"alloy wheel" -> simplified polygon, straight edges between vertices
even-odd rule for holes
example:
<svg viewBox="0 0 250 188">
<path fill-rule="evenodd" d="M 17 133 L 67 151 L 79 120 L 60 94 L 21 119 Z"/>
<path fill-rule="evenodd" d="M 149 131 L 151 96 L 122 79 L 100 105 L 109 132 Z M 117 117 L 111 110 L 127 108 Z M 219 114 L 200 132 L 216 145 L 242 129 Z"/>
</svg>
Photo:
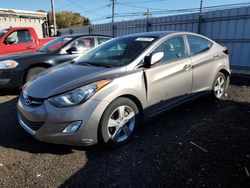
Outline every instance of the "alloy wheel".
<svg viewBox="0 0 250 188">
<path fill-rule="evenodd" d="M 214 93 L 215 97 L 219 99 L 223 96 L 225 85 L 225 80 L 223 76 L 219 76 L 216 81 L 214 87 Z"/>
<path fill-rule="evenodd" d="M 112 112 L 110 117 L 109 117 L 107 129 L 108 129 L 108 134 L 111 140 L 117 143 L 119 143 L 125 141 L 131 134 L 134 130 L 136 121 L 135 118 L 135 114 L 134 110 L 130 107 L 125 105 L 122 105 L 117 108 Z"/>
</svg>

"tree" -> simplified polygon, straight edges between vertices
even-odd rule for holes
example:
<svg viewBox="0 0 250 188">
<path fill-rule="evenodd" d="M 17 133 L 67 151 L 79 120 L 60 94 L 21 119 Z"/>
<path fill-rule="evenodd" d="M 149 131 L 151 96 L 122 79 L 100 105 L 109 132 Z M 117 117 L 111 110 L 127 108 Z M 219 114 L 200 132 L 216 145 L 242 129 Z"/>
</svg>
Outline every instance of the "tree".
<svg viewBox="0 0 250 188">
<path fill-rule="evenodd" d="M 60 12 L 57 12 L 56 14 L 56 18 L 57 26 L 59 29 L 63 28 L 67 28 L 75 26 L 89 25 L 90 23 L 90 22 L 89 18 L 85 17 L 80 15 L 80 13 L 76 13 L 71 11 L 64 11 Z"/>
</svg>

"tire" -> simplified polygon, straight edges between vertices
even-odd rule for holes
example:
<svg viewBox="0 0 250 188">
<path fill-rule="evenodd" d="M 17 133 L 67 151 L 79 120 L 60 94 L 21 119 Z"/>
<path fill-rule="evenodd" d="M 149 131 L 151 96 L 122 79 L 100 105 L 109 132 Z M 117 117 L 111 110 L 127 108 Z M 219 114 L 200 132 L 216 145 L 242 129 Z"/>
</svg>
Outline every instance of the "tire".
<svg viewBox="0 0 250 188">
<path fill-rule="evenodd" d="M 212 94 L 215 99 L 222 99 L 226 92 L 226 87 L 227 81 L 226 77 L 223 73 L 219 72 L 216 76 L 213 86 L 213 90 Z"/>
<path fill-rule="evenodd" d="M 104 144 L 109 147 L 116 147 L 124 144 L 130 140 L 133 136 L 138 127 L 139 123 L 139 112 L 138 108 L 135 103 L 131 100 L 127 98 L 122 97 L 115 100 L 107 107 L 102 116 L 99 127 L 99 139 L 100 143 Z"/>
<path fill-rule="evenodd" d="M 46 70 L 46 68 L 40 67 L 36 67 L 29 69 L 27 72 L 26 78 L 25 79 L 25 83 L 26 83 L 31 80 L 31 78 L 35 75 L 36 75 L 45 70 Z"/>
</svg>

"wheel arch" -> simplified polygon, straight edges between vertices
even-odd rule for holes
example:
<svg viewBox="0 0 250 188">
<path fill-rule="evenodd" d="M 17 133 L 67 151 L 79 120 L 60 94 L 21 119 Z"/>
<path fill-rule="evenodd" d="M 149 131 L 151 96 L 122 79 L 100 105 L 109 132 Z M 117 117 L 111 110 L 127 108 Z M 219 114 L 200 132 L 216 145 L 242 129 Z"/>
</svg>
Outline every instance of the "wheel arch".
<svg viewBox="0 0 250 188">
<path fill-rule="evenodd" d="M 129 94 L 122 94 L 124 95 L 120 95 L 116 97 L 110 102 L 107 105 L 104 109 L 104 110 L 100 118 L 97 128 L 97 142 L 103 144 L 104 142 L 102 136 L 102 128 L 101 124 L 102 120 L 104 117 L 104 113 L 107 109 L 111 103 L 115 101 L 123 98 L 124 99 L 128 99 L 132 101 L 137 107 L 139 112 L 138 117 L 139 122 L 138 126 L 143 122 L 141 121 L 145 118 L 141 118 L 143 117 L 143 106 L 141 102 L 136 96 Z"/>
<path fill-rule="evenodd" d="M 223 68 L 218 71 L 222 73 L 226 76 L 226 79 L 229 75 L 230 77 L 230 72 L 227 70 Z"/>
<path fill-rule="evenodd" d="M 140 121 L 142 117 L 142 121 L 144 119 L 143 106 L 141 102 L 136 96 L 129 94 L 125 94 L 123 95 L 122 95 L 116 98 L 117 100 L 117 98 L 121 98 L 122 97 L 127 98 L 131 100 L 135 103 L 138 108 L 139 112 L 139 115 Z"/>
<path fill-rule="evenodd" d="M 39 67 L 48 69 L 48 68 L 52 67 L 52 65 L 45 63 L 38 63 L 31 65 L 25 70 L 24 75 L 22 81 L 22 86 L 24 84 L 27 77 L 28 71 L 33 68 Z"/>
<path fill-rule="evenodd" d="M 229 71 L 223 68 L 219 70 L 221 71 L 218 71 L 225 75 L 226 79 L 226 93 L 229 86 L 230 78 L 231 75 Z"/>
</svg>

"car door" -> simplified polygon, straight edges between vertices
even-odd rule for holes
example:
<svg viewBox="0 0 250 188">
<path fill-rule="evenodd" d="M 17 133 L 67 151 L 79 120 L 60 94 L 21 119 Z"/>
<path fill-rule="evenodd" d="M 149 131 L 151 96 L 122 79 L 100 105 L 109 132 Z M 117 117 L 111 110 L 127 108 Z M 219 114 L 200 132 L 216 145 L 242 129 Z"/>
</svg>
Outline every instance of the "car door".
<svg viewBox="0 0 250 188">
<path fill-rule="evenodd" d="M 75 40 L 71 43 L 62 49 L 60 58 L 60 62 L 63 62 L 72 60 L 77 57 L 78 57 L 83 54 L 84 54 L 94 47 L 94 43 L 95 43 L 94 37 L 82 37 Z M 76 51 L 70 52 L 72 53 L 66 51 L 69 51 L 67 50 L 73 47 L 75 47 Z"/>
<path fill-rule="evenodd" d="M 11 37 L 14 38 L 16 42 L 12 44 L 6 44 L 4 45 L 4 49 L 6 53 L 24 52 L 28 52 L 33 50 L 34 48 L 34 43 L 29 30 L 25 29 L 21 29 L 23 30 L 17 30 L 13 32 L 5 38 Z"/>
<path fill-rule="evenodd" d="M 177 103 L 184 98 L 191 92 L 192 84 L 192 72 L 191 61 L 189 57 L 188 59 L 187 52 L 186 43 L 182 35 L 178 35 L 168 39 L 161 43 L 151 54 L 159 52 L 164 52 L 164 56 L 161 61 L 150 67 L 144 70 L 145 72 L 147 83 L 147 95 L 150 112 L 156 112 L 160 111 Z"/>
<path fill-rule="evenodd" d="M 211 48 L 213 43 L 205 38 L 195 35 L 186 35 L 189 46 L 189 55 L 191 58 L 193 70 L 193 80 L 192 93 L 196 93 L 208 90 L 211 86 L 211 75 L 210 75 L 214 67 L 218 66 L 214 66 L 215 60 L 214 54 L 212 53 L 208 53 Z"/>
</svg>

